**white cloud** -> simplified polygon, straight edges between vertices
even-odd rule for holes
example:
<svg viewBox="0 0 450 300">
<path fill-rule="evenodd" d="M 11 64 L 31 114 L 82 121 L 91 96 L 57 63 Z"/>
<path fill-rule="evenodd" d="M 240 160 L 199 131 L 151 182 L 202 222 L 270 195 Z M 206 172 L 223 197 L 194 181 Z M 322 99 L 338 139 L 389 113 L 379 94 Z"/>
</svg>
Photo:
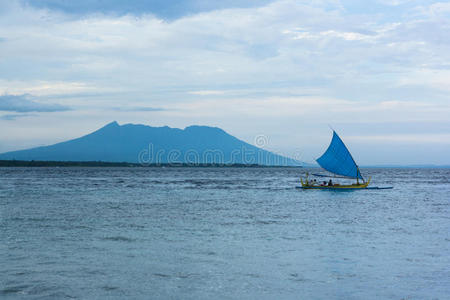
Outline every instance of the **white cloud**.
<svg viewBox="0 0 450 300">
<path fill-rule="evenodd" d="M 286 30 L 282 33 L 292 35 L 292 39 L 297 40 L 306 39 L 313 40 L 317 41 L 327 37 L 338 38 L 349 41 L 372 41 L 376 38 L 372 35 L 363 34 L 356 32 L 343 32 L 332 30 L 323 31 L 315 33 L 309 32 L 301 29 L 297 29 L 294 31 Z"/>
<path fill-rule="evenodd" d="M 281 97 L 259 98 L 229 98 L 225 101 L 218 102 L 214 99 L 207 99 L 166 105 L 167 110 L 164 114 L 168 116 L 178 117 L 188 115 L 195 119 L 212 118 L 232 119 L 259 118 L 263 120 L 268 118 L 273 119 L 299 118 L 302 122 L 315 123 L 340 123 L 347 122 L 355 124 L 361 123 L 398 122 L 435 122 L 439 121 L 446 122 L 450 113 L 450 104 L 443 103 L 439 104 L 425 101 L 401 101 L 395 100 L 374 102 L 370 101 L 352 101 L 340 99 L 311 96 L 303 97 Z"/>
<path fill-rule="evenodd" d="M 10 94 L 14 95 L 27 94 L 31 94 L 35 96 L 66 95 L 74 94 L 78 93 L 97 92 L 105 91 L 103 87 L 91 86 L 87 83 L 79 82 L 55 81 L 29 80 L 31 81 L 5 80 L 0 80 L 0 94 Z M 107 90 L 112 90 L 108 88 Z"/>
<path fill-rule="evenodd" d="M 385 5 L 394 6 L 402 5 L 402 4 L 414 2 L 414 0 L 377 0 L 377 2 L 378 2 Z"/>
<path fill-rule="evenodd" d="M 390 142 L 388 143 L 411 144 L 422 144 L 426 143 L 430 144 L 443 144 L 450 145 L 450 134 L 437 134 L 431 133 L 429 134 L 402 134 L 380 135 L 370 135 L 370 134 L 362 136 L 347 136 L 347 140 L 351 141 L 355 141 L 368 143 L 375 144 L 382 142 L 383 143 Z"/>
<path fill-rule="evenodd" d="M 211 90 L 200 90 L 198 91 L 192 91 L 188 92 L 189 94 L 194 95 L 206 96 L 215 95 L 221 95 L 225 94 L 225 91 Z"/>
<path fill-rule="evenodd" d="M 399 86 L 416 86 L 429 87 L 441 91 L 450 92 L 450 69 L 446 70 L 436 70 L 424 68 L 422 69 L 418 68 L 418 69 L 403 77 L 399 78 L 398 83 Z"/>
</svg>

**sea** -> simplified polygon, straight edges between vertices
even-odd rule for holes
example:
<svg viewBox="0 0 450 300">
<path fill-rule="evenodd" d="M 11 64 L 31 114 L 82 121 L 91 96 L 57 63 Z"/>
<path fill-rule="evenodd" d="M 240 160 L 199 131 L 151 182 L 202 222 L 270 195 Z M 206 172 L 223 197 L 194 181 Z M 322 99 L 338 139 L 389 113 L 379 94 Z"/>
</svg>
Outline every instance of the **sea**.
<svg viewBox="0 0 450 300">
<path fill-rule="evenodd" d="M 318 171 L 300 168 L 164 167 L 133 168 L 81 167 L 25 168 L 0 168 L 0 299 L 414 299 L 450 299 L 450 169 L 376 168 L 361 169 L 364 176 L 371 176 L 373 186 L 394 186 L 391 190 L 326 191 L 299 189 L 299 178 L 307 172 Z"/>
</svg>

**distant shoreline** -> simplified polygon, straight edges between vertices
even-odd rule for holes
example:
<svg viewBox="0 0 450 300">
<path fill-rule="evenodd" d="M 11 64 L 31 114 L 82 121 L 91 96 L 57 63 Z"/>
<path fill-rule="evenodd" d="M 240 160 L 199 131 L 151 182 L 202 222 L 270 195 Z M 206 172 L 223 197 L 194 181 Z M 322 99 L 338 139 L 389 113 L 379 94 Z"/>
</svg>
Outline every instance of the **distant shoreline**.
<svg viewBox="0 0 450 300">
<path fill-rule="evenodd" d="M 272 165 L 246 164 L 228 164 L 202 163 L 198 164 L 182 163 L 157 163 L 145 164 L 125 162 L 86 161 L 43 161 L 33 160 L 29 161 L 21 160 L 0 160 L 0 167 L 128 167 L 145 168 L 152 167 L 156 168 L 161 167 L 169 167 L 173 168 L 182 167 L 205 168 L 210 167 L 223 167 L 246 168 L 321 168 L 318 166 L 312 166 L 308 165 L 304 166 L 294 166 Z M 361 168 L 367 169 L 376 168 L 412 168 L 425 169 L 423 168 L 431 169 L 450 168 L 450 165 L 381 165 L 370 165 L 366 166 L 362 165 Z"/>
<path fill-rule="evenodd" d="M 262 168 L 260 167 L 269 168 L 304 168 L 301 166 L 288 166 L 249 164 L 231 164 L 201 163 L 197 164 L 183 163 L 151 163 L 147 164 L 124 162 L 115 162 L 93 161 L 41 161 L 33 160 L 29 161 L 19 160 L 0 160 L 0 167 L 137 167 L 141 168 L 154 167 L 195 167 L 199 168 L 212 167 L 224 167 L 247 168 Z"/>
</svg>

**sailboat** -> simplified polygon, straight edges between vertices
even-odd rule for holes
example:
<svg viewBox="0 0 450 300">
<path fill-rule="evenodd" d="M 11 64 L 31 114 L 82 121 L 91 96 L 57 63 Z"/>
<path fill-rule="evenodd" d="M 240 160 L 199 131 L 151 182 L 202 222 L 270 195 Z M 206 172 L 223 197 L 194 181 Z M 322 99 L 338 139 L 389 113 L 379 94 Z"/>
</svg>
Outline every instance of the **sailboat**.
<svg viewBox="0 0 450 300">
<path fill-rule="evenodd" d="M 332 184 L 330 179 L 331 184 L 327 183 L 321 184 L 316 183 L 308 179 L 308 172 L 304 182 L 302 177 L 301 180 L 301 188 L 306 189 L 367 189 L 370 182 L 370 176 L 367 181 L 362 175 L 358 166 L 344 143 L 335 131 L 333 129 L 333 136 L 330 144 L 324 154 L 315 161 L 324 169 L 343 178 L 356 179 L 356 183 L 344 185 L 336 184 Z"/>
</svg>

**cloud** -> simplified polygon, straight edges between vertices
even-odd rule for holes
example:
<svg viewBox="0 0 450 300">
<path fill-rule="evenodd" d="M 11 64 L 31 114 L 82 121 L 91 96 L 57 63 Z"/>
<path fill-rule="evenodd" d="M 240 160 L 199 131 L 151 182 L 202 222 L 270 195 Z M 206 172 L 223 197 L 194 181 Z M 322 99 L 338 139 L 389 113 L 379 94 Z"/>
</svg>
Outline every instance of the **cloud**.
<svg viewBox="0 0 450 300">
<path fill-rule="evenodd" d="M 198 91 L 192 91 L 188 92 L 188 94 L 195 95 L 206 96 L 217 95 L 221 95 L 225 94 L 225 91 L 211 90 L 200 90 Z"/>
<path fill-rule="evenodd" d="M 33 116 L 37 116 L 34 114 L 6 114 L 1 116 L 0 115 L 0 120 L 12 121 L 17 119 L 19 118 Z"/>
<path fill-rule="evenodd" d="M 0 78 L 0 93 L 7 94 L 30 94 L 34 96 L 51 96 L 84 94 L 105 92 L 106 90 L 110 92 L 116 92 L 120 89 L 109 87 L 105 89 L 105 88 L 82 82 L 70 81 L 57 81 L 41 80 L 37 79 L 33 80 L 5 80 Z"/>
<path fill-rule="evenodd" d="M 146 0 L 111 1 L 85 0 L 70 1 L 62 0 L 42 0 L 38 1 L 30 0 L 25 0 L 22 2 L 35 7 L 61 11 L 72 14 L 92 14 L 99 13 L 124 15 L 125 14 L 138 14 L 148 13 L 153 14 L 163 18 L 172 19 L 191 14 L 208 11 L 236 7 L 254 7 L 269 3 L 271 0 L 255 0 L 251 1 L 229 0 L 214 1 L 194 0 L 177 0 L 176 3 L 164 0 L 154 0 L 150 1 Z"/>
<path fill-rule="evenodd" d="M 152 112 L 165 111 L 168 109 L 157 107 L 151 107 L 143 106 L 141 107 L 118 107 L 112 108 L 115 110 L 120 111 L 133 112 L 133 111 L 140 112 L 138 111 L 145 112 Z"/>
<path fill-rule="evenodd" d="M 378 0 L 379 3 L 390 6 L 397 6 L 405 4 L 409 2 L 413 2 L 410 0 Z"/>
<path fill-rule="evenodd" d="M 55 104 L 42 103 L 31 100 L 31 96 L 26 94 L 22 95 L 11 95 L 5 94 L 0 96 L 0 111 L 23 112 L 51 112 L 66 111 L 71 109 L 66 106 Z M 13 117 L 17 115 L 15 115 L 8 115 Z"/>
<path fill-rule="evenodd" d="M 345 122 L 362 123 L 385 122 L 389 121 L 404 122 L 419 121 L 446 122 L 450 113 L 450 105 L 443 103 L 434 103 L 426 101 L 403 101 L 395 100 L 372 102 L 374 101 L 354 101 L 316 96 L 305 96 L 303 97 L 277 97 L 255 98 L 241 98 L 227 99 L 227 101 L 218 102 L 213 99 L 198 100 L 184 104 L 182 103 L 176 104 L 177 114 L 187 113 L 198 118 L 206 116 L 216 118 L 234 116 L 241 118 L 249 117 L 254 118 L 293 118 L 297 117 L 308 122 L 316 122 L 320 120 L 330 122 Z"/>
<path fill-rule="evenodd" d="M 351 141 L 356 141 L 368 143 L 375 143 L 385 142 L 405 144 L 405 143 L 424 144 L 422 143 L 443 144 L 450 144 L 450 134 L 440 134 L 428 133 L 426 134 L 399 134 L 377 135 L 351 136 L 348 136 L 347 139 Z"/>
</svg>

